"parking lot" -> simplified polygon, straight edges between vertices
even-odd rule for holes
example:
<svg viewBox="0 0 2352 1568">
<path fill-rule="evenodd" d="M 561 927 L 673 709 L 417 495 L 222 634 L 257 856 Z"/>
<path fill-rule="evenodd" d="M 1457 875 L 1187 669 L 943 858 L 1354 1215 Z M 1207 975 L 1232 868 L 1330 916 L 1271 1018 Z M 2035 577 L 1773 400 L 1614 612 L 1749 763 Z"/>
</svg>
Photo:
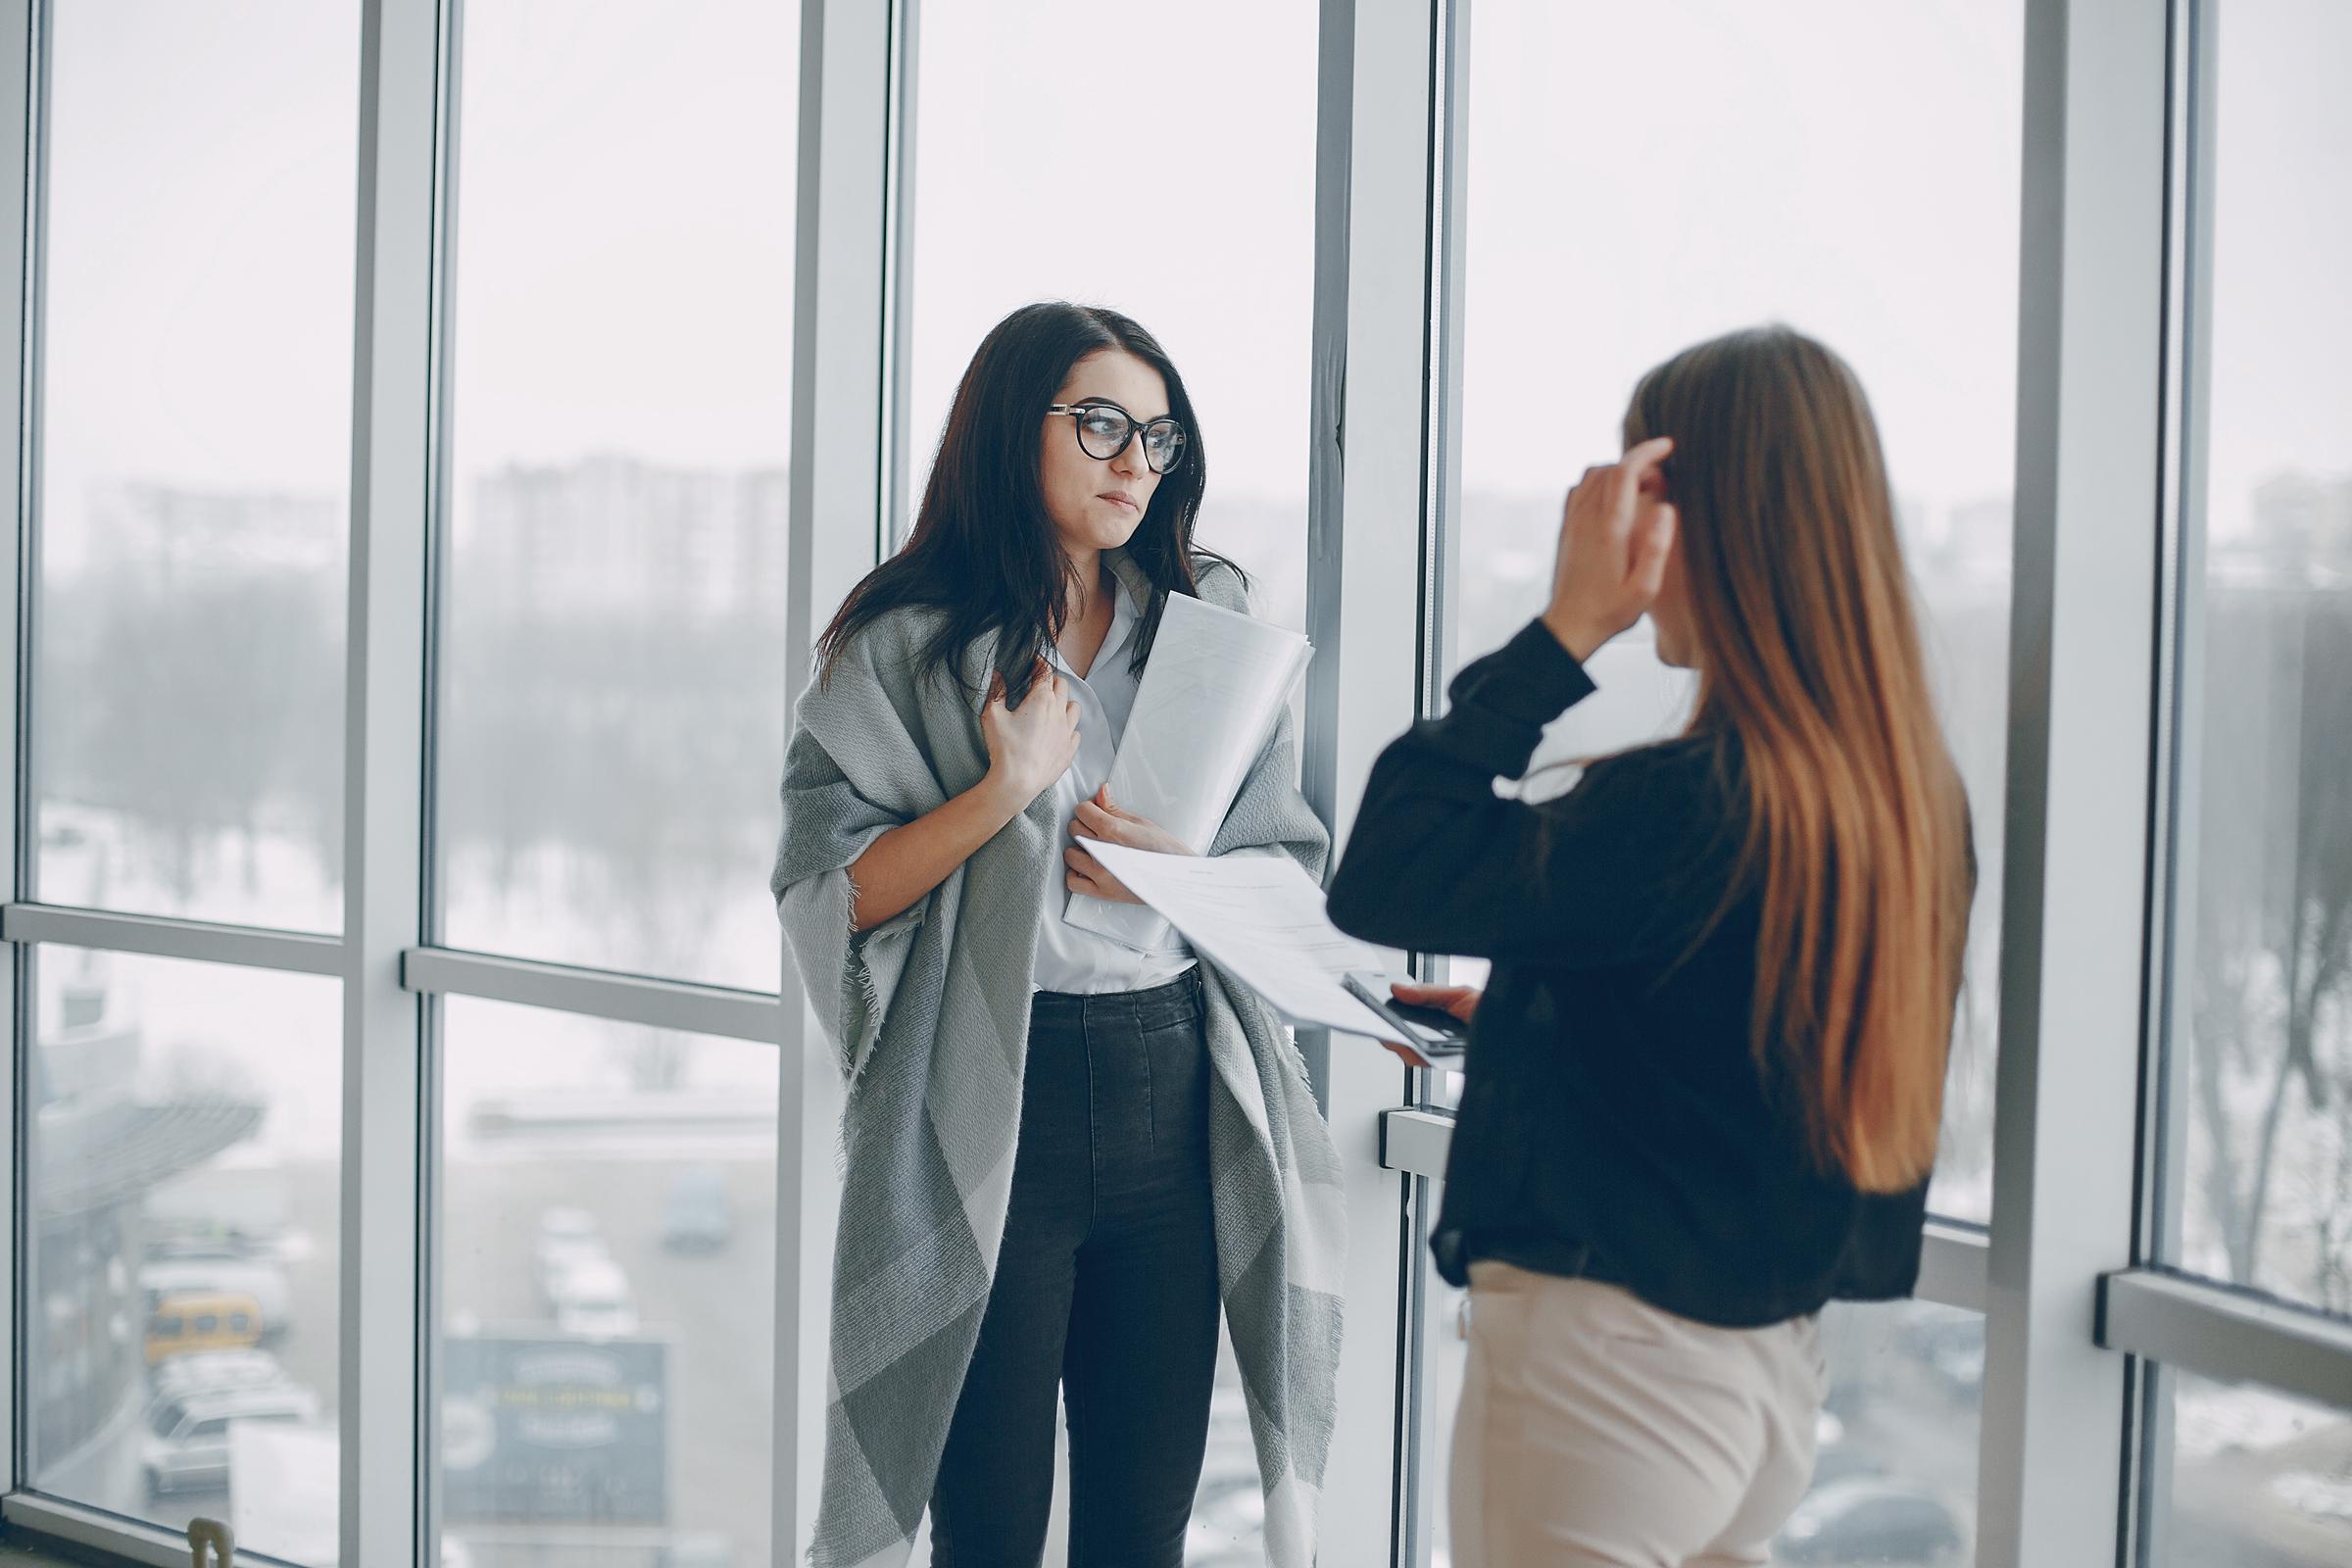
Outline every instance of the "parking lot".
<svg viewBox="0 0 2352 1568">
<path fill-rule="evenodd" d="M 593 1216 L 598 1246 L 626 1280 L 643 1338 L 662 1345 L 666 1497 L 658 1523 L 449 1515 L 450 1562 L 471 1568 L 748 1568 L 773 1561 L 769 1520 L 774 1202 L 772 1152 L 722 1139 L 705 1148 L 550 1145 L 523 1139 L 477 1148 L 445 1173 L 444 1328 L 447 1334 L 555 1338 L 535 1254 L 545 1214 L 570 1208 Z M 1963 1530 L 1974 1512 L 1983 1355 L 1980 1320 L 1944 1308 L 1892 1304 L 1835 1308 L 1823 1325 L 1834 1392 L 1823 1431 L 1822 1483 L 1921 1492 L 1942 1501 Z M 337 1203 L 332 1166 L 284 1167 L 286 1232 L 270 1255 L 284 1272 L 289 1323 L 272 1348 L 289 1379 L 317 1393 L 327 1424 L 336 1408 Z M 1188 1553 L 1190 1568 L 1239 1568 L 1261 1560 L 1254 1463 L 1231 1359 L 1221 1365 L 1209 1452 Z M 2183 1464 L 2178 1491 L 2181 1538 L 2243 1553 L 2286 1513 L 2259 1432 L 2206 1461 Z M 111 1466 L 113 1493 L 85 1499 L 178 1528 L 195 1515 L 238 1514 L 242 1545 L 270 1552 L 275 1525 L 330 1499 L 233 1495 L 219 1488 L 152 1498 L 131 1461 Z M 1452 1390 L 1461 1375 L 1452 1292 L 1441 1289 L 1431 1311 L 1427 1376 L 1433 1393 L 1432 1495 L 1442 1511 Z M 733 1233 L 722 1247 L 695 1252 L 664 1245 L 675 1191 L 715 1169 Z M 1809 1552 L 1784 1542 L 1782 1564 L 1936 1568 L 1966 1559 L 1943 1550 L 1857 1554 L 1829 1541 Z M 2324 1561 L 2284 1546 L 2244 1560 L 2278 1568 Z M 143 1428 L 132 1424 L 118 1435 L 129 1461 Z M 2257 1393 L 2223 1390 L 2206 1399 L 2258 1401 Z"/>
</svg>

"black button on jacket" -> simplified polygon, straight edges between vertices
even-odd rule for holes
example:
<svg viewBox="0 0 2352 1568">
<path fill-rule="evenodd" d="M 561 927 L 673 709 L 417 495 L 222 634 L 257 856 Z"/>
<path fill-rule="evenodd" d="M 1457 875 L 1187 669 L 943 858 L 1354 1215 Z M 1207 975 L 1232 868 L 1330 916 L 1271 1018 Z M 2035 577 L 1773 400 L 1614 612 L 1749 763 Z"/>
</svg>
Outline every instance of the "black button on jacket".
<svg viewBox="0 0 2352 1568">
<path fill-rule="evenodd" d="M 1573 791 L 1539 806 L 1497 797 L 1493 781 L 1524 775 L 1544 726 L 1595 688 L 1540 620 L 1456 677 L 1446 716 L 1417 724 L 1379 758 L 1329 895 L 1329 914 L 1347 932 L 1388 947 L 1491 958 L 1494 969 L 1475 1020 L 1434 1250 L 1441 1274 L 1460 1285 L 1472 1260 L 1488 1256 L 1555 1275 L 1602 1272 L 1655 1306 L 1710 1324 L 1758 1327 L 1818 1310 L 1830 1300 L 1906 1297 L 1916 1284 L 1927 1185 L 1896 1195 L 1863 1195 L 1808 1158 L 1800 1115 L 1759 1068 L 1749 1045 L 1760 896 L 1753 884 L 1734 889 L 1747 817 L 1737 742 L 1726 736 L 1688 736 L 1592 763 Z"/>
</svg>

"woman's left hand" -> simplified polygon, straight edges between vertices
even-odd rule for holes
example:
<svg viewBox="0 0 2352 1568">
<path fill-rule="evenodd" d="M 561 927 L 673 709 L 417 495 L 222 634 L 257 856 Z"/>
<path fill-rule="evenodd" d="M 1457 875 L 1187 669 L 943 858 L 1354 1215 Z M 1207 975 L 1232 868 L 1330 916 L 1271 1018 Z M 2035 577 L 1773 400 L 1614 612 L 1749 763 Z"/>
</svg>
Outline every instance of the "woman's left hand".
<svg viewBox="0 0 2352 1568">
<path fill-rule="evenodd" d="M 1152 822 L 1117 807 L 1105 786 L 1092 799 L 1077 806 L 1072 831 L 1079 839 L 1110 843 L 1152 853 L 1191 856 L 1191 848 Z M 1066 885 L 1069 889 L 1113 902 L 1142 903 L 1086 849 L 1075 846 L 1065 851 Z"/>
</svg>

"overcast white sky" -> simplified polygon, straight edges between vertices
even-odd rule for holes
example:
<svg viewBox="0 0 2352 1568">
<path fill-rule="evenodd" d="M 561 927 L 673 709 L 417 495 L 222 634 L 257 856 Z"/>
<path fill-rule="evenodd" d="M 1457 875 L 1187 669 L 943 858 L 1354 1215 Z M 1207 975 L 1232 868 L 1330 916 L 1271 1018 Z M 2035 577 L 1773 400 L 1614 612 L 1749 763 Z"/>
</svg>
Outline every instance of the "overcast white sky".
<svg viewBox="0 0 2352 1568">
<path fill-rule="evenodd" d="M 1612 440 L 1621 402 L 1639 369 L 1700 334 L 1776 315 L 1827 336 L 1859 366 L 1886 425 L 1898 487 L 1936 507 L 2007 491 L 2012 442 L 2019 28 L 2017 0 L 1653 1 L 1639 8 L 1480 0 L 1473 56 L 1466 477 L 1471 487 L 1550 492 Z M 467 9 L 458 375 L 460 464 L 564 460 L 599 448 L 721 466 L 782 462 L 787 428 L 797 23 L 787 6 L 744 0 L 470 0 Z M 1064 293 L 1125 307 L 1164 337 L 1195 386 L 1221 494 L 1302 494 L 1312 226 L 1314 0 L 1200 0 L 1170 10 L 925 0 L 912 404 L 920 462 L 963 360 L 996 316 L 1022 299 Z M 46 465 L 57 532 L 93 476 L 334 491 L 346 479 L 357 6 L 310 0 L 65 0 L 56 31 Z M 2328 0 L 2233 0 L 2224 17 L 2214 522 L 2233 527 L 2252 480 L 2281 466 L 2352 472 L 2352 295 L 2339 282 L 2352 248 L 2352 105 L 2335 78 L 2352 52 L 2352 8 Z M 1158 197 L 1145 165 L 1174 172 Z"/>
<path fill-rule="evenodd" d="M 1480 4 L 1473 8 L 1464 486 L 1547 492 L 1615 448 L 1625 399 L 1642 370 L 1685 345 L 1738 326 L 1778 318 L 1820 335 L 1854 363 L 1882 417 L 1898 490 L 1940 506 L 2009 490 L 2013 450 L 2022 11 L 2018 1 L 1816 0 L 1799 7 L 1685 0 L 1636 7 Z"/>
</svg>

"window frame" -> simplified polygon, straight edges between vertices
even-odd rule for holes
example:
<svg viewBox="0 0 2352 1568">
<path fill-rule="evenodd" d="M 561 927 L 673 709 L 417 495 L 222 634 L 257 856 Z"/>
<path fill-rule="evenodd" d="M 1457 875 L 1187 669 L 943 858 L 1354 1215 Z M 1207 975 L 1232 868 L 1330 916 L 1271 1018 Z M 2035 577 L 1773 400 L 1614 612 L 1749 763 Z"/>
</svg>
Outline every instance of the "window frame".
<svg viewBox="0 0 2352 1568">
<path fill-rule="evenodd" d="M 2171 1463 L 2162 1371 L 2172 1367 L 2352 1408 L 2352 1324 L 2149 1265 L 2178 1203 L 2171 1121 L 2172 912 L 2193 873 L 2180 839 L 2199 618 L 2205 353 L 2211 236 L 2211 0 L 2149 9 L 2091 0 L 2027 0 L 2017 537 L 2001 1035 L 1991 1226 L 1928 1221 L 1920 1297 L 1986 1316 L 1986 1381 L 1976 1523 L 1981 1562 L 2141 1560 L 2155 1549 Z M 774 1539 L 807 1540 L 820 1473 L 839 1088 L 788 961 L 781 992 L 750 992 L 455 951 L 430 942 L 426 801 L 434 523 L 440 503 L 458 0 L 363 0 L 344 933 L 317 936 L 31 904 L 25 791 L 29 593 L 37 548 L 45 0 L 0 0 L 0 279 L 18 441 L 6 459 L 18 498 L 0 717 L 19 743 L 4 785 L 12 898 L 0 910 L 16 1058 L 0 1089 L 14 1237 L 0 1254 L 7 1524 L 136 1563 L 184 1563 L 176 1538 L 29 1490 L 23 1085 L 34 1026 L 26 978 L 36 946 L 57 944 L 339 977 L 343 985 L 344 1168 L 341 1377 L 344 1562 L 419 1564 L 433 1540 L 437 998 L 453 994 L 776 1045 L 779 1051 Z M 1307 622 L 1323 655 L 1310 674 L 1302 757 L 1307 796 L 1344 838 L 1356 789 L 1385 739 L 1438 703 L 1458 552 L 1461 179 L 1470 0 L 1393 6 L 1320 0 Z M 824 613 L 877 558 L 907 491 L 905 386 L 918 1 L 803 0 L 786 692 L 798 696 Z M 1350 1334 L 1324 1514 L 1327 1557 L 1407 1567 L 1427 1561 L 1431 1433 L 1420 1391 L 1421 1236 L 1451 1124 L 1421 1083 L 1349 1046 L 1312 1052 L 1348 1168 Z M 1416 638 L 1346 635 L 1410 616 Z"/>
</svg>

